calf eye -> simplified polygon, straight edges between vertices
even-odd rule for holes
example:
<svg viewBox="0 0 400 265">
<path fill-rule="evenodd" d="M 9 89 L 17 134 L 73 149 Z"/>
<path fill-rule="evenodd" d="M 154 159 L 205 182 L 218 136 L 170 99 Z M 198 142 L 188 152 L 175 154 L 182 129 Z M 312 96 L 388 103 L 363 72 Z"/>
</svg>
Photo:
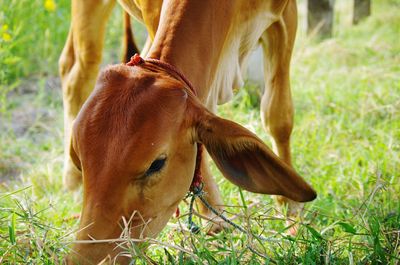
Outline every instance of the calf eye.
<svg viewBox="0 0 400 265">
<path fill-rule="evenodd" d="M 145 173 L 144 176 L 149 176 L 155 173 L 160 171 L 163 167 L 164 166 L 166 161 L 166 157 L 162 157 L 164 158 L 159 158 L 154 161 L 153 161 L 151 165 Z"/>
</svg>

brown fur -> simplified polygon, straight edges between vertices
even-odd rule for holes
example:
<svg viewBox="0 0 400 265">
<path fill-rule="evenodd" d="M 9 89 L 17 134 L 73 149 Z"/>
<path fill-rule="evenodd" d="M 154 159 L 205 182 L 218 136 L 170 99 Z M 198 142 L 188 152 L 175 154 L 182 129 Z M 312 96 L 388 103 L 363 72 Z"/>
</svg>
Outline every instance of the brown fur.
<svg viewBox="0 0 400 265">
<path fill-rule="evenodd" d="M 259 193 L 283 195 L 290 208 L 294 204 L 291 200 L 302 202 L 313 200 L 317 193 L 292 169 L 289 145 L 293 113 L 289 82 L 289 67 L 296 26 L 296 6 L 293 0 L 282 1 L 278 6 L 273 0 L 231 1 L 166 1 L 161 10 L 161 1 L 136 0 L 137 6 L 132 6 L 132 1 L 120 1 L 126 10 L 143 21 L 150 33 L 149 45 L 145 55 L 171 64 L 181 70 L 197 89 L 198 97 L 163 69 L 150 64 L 131 67 L 124 65 L 111 66 L 101 72 L 91 96 L 86 100 L 94 85 L 100 59 L 105 23 L 113 5 L 113 1 L 82 1 L 74 0 L 72 6 L 72 27 L 60 61 L 60 71 L 62 75 L 65 107 L 66 153 L 64 180 L 68 187 L 73 188 L 83 182 L 83 206 L 79 232 L 76 239 L 83 240 L 93 238 L 100 239 L 117 238 L 121 232 L 120 224 L 122 216 L 128 219 L 134 213 L 140 213 L 142 217 L 135 216 L 132 221 L 131 237 L 154 237 L 161 231 L 181 200 L 189 189 L 195 165 L 196 142 L 203 143 L 218 167 L 226 178 L 242 188 Z M 261 107 L 263 122 L 274 138 L 277 156 L 254 134 L 234 122 L 222 119 L 213 114 L 217 103 L 228 100 L 234 87 L 240 84 L 240 68 L 248 53 L 259 41 L 263 44 L 265 55 L 266 90 Z M 89 264 L 98 262 L 108 255 L 115 257 L 120 250 L 115 244 L 75 244 L 67 261 L 71 263 Z M 222 209 L 222 199 L 208 168 L 207 160 L 203 159 L 202 169 L 208 201 L 217 208 Z M 148 177 L 145 173 L 155 159 L 166 158 L 164 168 Z M 202 208 L 203 214 L 214 217 L 207 209 Z M 221 227 L 212 227 L 216 231 Z"/>
</svg>

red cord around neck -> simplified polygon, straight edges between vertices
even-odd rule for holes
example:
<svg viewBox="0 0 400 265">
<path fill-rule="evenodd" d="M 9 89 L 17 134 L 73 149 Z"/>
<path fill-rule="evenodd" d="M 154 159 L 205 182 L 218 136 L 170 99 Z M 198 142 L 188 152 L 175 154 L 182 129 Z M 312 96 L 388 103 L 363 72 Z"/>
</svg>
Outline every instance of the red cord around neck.
<svg viewBox="0 0 400 265">
<path fill-rule="evenodd" d="M 157 59 L 150 58 L 144 59 L 138 54 L 137 53 L 133 56 L 132 56 L 130 60 L 126 65 L 131 66 L 136 66 L 141 65 L 145 63 L 151 63 L 160 67 L 164 69 L 166 72 L 175 77 L 177 76 L 184 81 L 184 82 L 188 87 L 194 94 L 196 96 L 197 96 L 197 92 L 194 88 L 193 84 L 187 79 L 181 71 L 180 71 L 174 66 L 170 64 Z"/>
</svg>

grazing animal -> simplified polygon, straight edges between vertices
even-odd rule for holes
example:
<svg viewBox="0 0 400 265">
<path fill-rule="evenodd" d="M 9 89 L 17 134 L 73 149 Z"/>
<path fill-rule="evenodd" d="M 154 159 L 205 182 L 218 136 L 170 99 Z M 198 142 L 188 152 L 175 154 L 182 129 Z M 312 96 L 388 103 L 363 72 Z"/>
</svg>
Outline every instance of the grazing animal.
<svg viewBox="0 0 400 265">
<path fill-rule="evenodd" d="M 204 0 L 200 1 L 180 0 L 119 0 L 128 13 L 143 21 L 151 38 L 142 57 L 157 59 L 172 66 L 169 68 L 148 61 L 130 66 L 124 64 L 109 66 L 98 75 L 104 39 L 106 22 L 116 1 L 73 0 L 71 28 L 60 61 L 65 117 L 65 145 L 64 183 L 71 189 L 83 181 L 83 203 L 78 240 L 119 238 L 121 231 L 121 218 L 131 219 L 131 237 L 155 237 L 164 227 L 189 189 L 196 165 L 197 143 L 203 144 L 223 175 L 234 184 L 253 192 L 279 195 L 288 204 L 289 212 L 298 205 L 294 201 L 301 202 L 312 201 L 317 193 L 291 168 L 290 137 L 293 124 L 293 110 L 289 80 L 289 67 L 297 23 L 296 4 L 294 0 L 234 0 L 224 1 Z M 215 115 L 216 106 L 230 100 L 234 89 L 242 86 L 241 68 L 249 54 L 260 42 L 264 50 L 265 90 L 261 104 L 261 115 L 263 124 L 273 137 L 276 155 L 255 135 L 238 124 Z M 97 263 L 107 256 L 116 257 L 121 250 L 115 243 L 75 243 L 66 262 L 84 264 Z M 200 165 L 207 201 L 221 211 L 223 203 L 204 154 Z M 205 207 L 201 207 L 202 214 L 214 219 L 214 214 Z M 171 70 L 173 66 L 182 72 L 182 76 Z M 193 84 L 194 92 L 190 88 L 185 77 Z M 123 264 L 128 260 L 118 259 Z"/>
</svg>

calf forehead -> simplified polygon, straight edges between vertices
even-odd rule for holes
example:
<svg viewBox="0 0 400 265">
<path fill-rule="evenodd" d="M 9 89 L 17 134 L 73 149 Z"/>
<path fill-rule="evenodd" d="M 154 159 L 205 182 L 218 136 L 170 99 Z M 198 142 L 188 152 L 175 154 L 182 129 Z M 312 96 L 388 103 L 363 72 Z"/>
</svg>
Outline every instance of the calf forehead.
<svg viewBox="0 0 400 265">
<path fill-rule="evenodd" d="M 131 156 L 142 156 L 146 154 L 150 155 L 160 149 L 181 129 L 187 95 L 181 83 L 164 75 L 136 67 L 117 66 L 109 68 L 101 73 L 96 85 L 94 92 L 79 115 L 75 129 L 75 135 L 79 142 L 79 151 L 87 159 L 98 159 L 97 156 L 112 158 L 118 155 L 119 159 L 127 156 L 126 151 Z"/>
</svg>

